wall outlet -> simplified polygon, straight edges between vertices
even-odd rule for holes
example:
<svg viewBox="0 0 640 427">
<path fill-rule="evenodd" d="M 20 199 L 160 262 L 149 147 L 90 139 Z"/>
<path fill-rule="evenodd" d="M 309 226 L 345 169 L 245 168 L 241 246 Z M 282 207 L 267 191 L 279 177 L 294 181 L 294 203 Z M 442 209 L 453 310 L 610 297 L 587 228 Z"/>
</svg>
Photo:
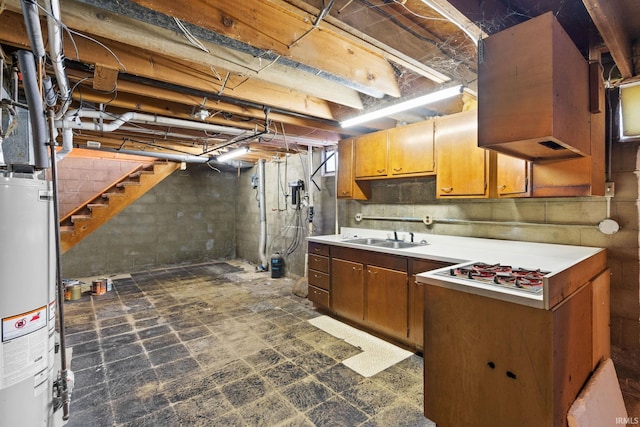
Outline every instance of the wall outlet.
<svg viewBox="0 0 640 427">
<path fill-rule="evenodd" d="M 426 225 L 432 225 L 433 223 L 433 217 L 429 215 L 425 215 L 424 217 L 423 215 L 423 223 Z"/>
<path fill-rule="evenodd" d="M 615 183 L 613 182 L 606 182 L 605 185 L 605 197 L 614 197 L 615 195 Z"/>
</svg>

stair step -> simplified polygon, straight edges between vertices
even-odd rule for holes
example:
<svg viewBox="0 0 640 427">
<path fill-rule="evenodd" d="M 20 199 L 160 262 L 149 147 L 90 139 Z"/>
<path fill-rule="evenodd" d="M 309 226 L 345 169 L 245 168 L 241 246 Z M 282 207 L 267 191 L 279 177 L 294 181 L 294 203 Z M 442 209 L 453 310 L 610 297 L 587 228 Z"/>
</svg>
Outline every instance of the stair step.
<svg viewBox="0 0 640 427">
<path fill-rule="evenodd" d="M 102 198 L 104 198 L 108 199 L 112 197 L 121 197 L 125 195 L 123 192 L 108 192 L 102 194 Z"/>
<path fill-rule="evenodd" d="M 140 182 L 134 181 L 126 181 L 118 183 L 116 185 L 117 188 L 123 188 L 129 186 L 139 186 L 140 184 Z"/>
<path fill-rule="evenodd" d="M 81 214 L 71 215 L 71 220 L 74 224 L 76 220 L 89 220 L 93 217 L 89 214 L 90 215 Z"/>
<path fill-rule="evenodd" d="M 109 205 L 104 203 L 90 203 L 86 205 L 88 209 L 93 210 L 95 208 L 108 208 Z"/>
<path fill-rule="evenodd" d="M 150 175 L 154 174 L 153 168 L 148 170 L 144 169 L 145 170 L 140 170 L 132 173 L 128 176 L 131 178 L 138 178 L 142 175 Z"/>
<path fill-rule="evenodd" d="M 60 233 L 72 233 L 74 230 L 74 226 L 72 225 L 67 225 L 63 226 L 60 226 L 59 229 Z"/>
</svg>

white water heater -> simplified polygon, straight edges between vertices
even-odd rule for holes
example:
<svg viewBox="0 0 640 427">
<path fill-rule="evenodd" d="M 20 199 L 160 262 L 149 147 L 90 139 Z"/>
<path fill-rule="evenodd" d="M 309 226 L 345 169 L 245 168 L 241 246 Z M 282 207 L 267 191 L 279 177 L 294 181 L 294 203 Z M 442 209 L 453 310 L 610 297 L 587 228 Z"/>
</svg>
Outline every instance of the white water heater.
<svg viewBox="0 0 640 427">
<path fill-rule="evenodd" d="M 38 177 L 43 174 L 12 174 L 0 172 L 0 320 L 1 324 L 0 359 L 0 426 L 54 426 L 52 390 L 54 378 L 60 368 L 55 369 L 56 316 L 55 259 L 53 210 L 52 197 L 49 182 Z"/>
</svg>

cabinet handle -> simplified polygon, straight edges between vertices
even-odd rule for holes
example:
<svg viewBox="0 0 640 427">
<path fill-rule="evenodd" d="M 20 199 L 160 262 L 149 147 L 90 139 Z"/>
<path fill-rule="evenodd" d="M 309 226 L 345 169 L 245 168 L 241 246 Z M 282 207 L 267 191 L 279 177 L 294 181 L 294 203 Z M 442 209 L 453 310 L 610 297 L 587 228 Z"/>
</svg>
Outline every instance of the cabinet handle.
<svg viewBox="0 0 640 427">
<path fill-rule="evenodd" d="M 498 185 L 498 190 L 501 191 L 505 190 L 507 187 L 507 185 L 500 185 L 499 187 Z"/>
<path fill-rule="evenodd" d="M 400 167 L 396 167 L 398 168 L 393 168 L 394 171 L 398 172 L 402 170 L 404 168 Z"/>
<path fill-rule="evenodd" d="M 379 272 L 376 271 L 368 270 L 368 273 L 371 274 L 375 275 Z"/>
<path fill-rule="evenodd" d="M 444 188 L 441 188 L 441 191 L 445 193 L 449 193 L 452 192 L 453 188 L 454 187 L 448 187 Z"/>
<path fill-rule="evenodd" d="M 383 173 L 387 170 L 385 169 L 377 169 L 377 172 L 379 173 Z"/>
<path fill-rule="evenodd" d="M 344 196 L 348 195 L 350 193 L 347 191 L 343 191 L 342 194 Z"/>
<path fill-rule="evenodd" d="M 356 267 L 353 267 L 353 270 L 356 271 L 361 271 L 361 269 Z"/>
</svg>

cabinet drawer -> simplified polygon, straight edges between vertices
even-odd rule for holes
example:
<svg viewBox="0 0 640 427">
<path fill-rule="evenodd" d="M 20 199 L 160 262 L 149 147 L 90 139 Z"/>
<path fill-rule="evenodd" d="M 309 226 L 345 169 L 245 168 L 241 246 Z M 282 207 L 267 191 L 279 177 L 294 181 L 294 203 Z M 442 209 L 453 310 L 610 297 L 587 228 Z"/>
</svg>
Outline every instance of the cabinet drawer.
<svg viewBox="0 0 640 427">
<path fill-rule="evenodd" d="M 314 287 L 315 286 L 308 286 L 308 299 L 313 302 L 317 304 L 322 306 L 329 307 L 330 295 L 328 291 Z"/>
<path fill-rule="evenodd" d="M 410 270 L 412 274 L 416 274 L 437 269 L 448 266 L 453 264 L 440 261 L 429 260 L 423 259 L 410 259 Z"/>
<path fill-rule="evenodd" d="M 329 274 L 323 273 L 313 270 L 309 270 L 308 275 L 308 281 L 310 285 L 327 290 L 330 290 L 330 278 Z"/>
<path fill-rule="evenodd" d="M 309 242 L 309 247 L 308 245 L 309 253 L 309 254 L 313 254 L 320 255 L 329 256 L 329 246 L 324 244 L 312 242 Z"/>
<path fill-rule="evenodd" d="M 309 269 L 316 270 L 321 272 L 328 273 L 329 271 L 329 257 L 311 254 L 309 256 Z"/>
</svg>

